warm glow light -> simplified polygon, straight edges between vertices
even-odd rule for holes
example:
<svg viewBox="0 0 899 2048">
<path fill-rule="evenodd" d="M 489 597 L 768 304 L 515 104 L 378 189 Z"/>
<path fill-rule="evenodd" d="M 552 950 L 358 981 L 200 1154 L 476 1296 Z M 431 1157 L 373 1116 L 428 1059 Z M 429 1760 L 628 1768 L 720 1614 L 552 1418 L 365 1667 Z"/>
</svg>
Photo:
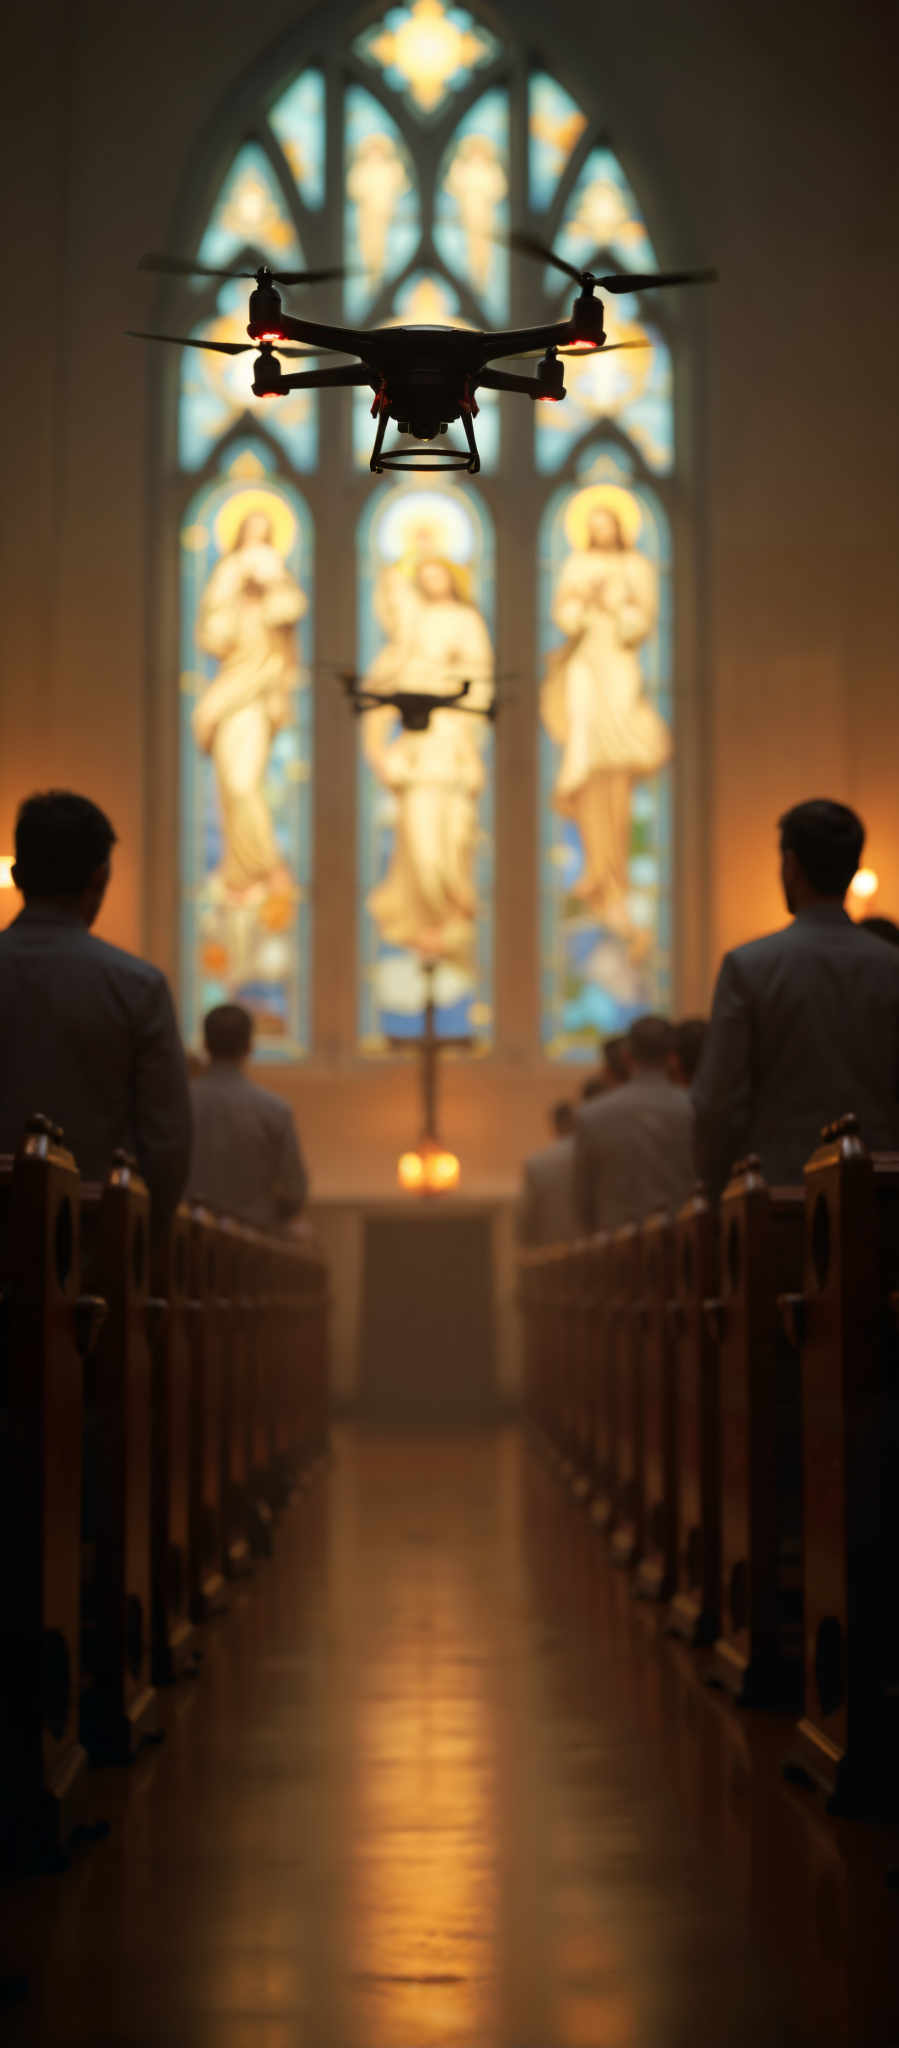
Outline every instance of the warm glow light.
<svg viewBox="0 0 899 2048">
<path fill-rule="evenodd" d="M 0 889 L 11 889 L 15 887 L 12 876 L 12 869 L 14 862 L 14 855 L 8 855 L 0 856 Z"/>
<path fill-rule="evenodd" d="M 414 0 L 408 11 L 391 29 L 380 32 L 371 43 L 371 54 L 382 64 L 398 71 L 422 111 L 432 112 L 444 97 L 448 81 L 457 72 L 480 62 L 489 52 L 489 44 L 479 33 L 462 29 L 445 10 L 440 0 Z"/>
<path fill-rule="evenodd" d="M 850 895 L 861 902 L 867 902 L 876 894 L 879 887 L 879 875 L 872 869 L 864 867 L 858 870 L 850 886 Z"/>
<path fill-rule="evenodd" d="M 460 1163 L 457 1156 L 431 1140 L 424 1139 L 418 1148 L 401 1155 L 397 1163 L 397 1176 L 400 1184 L 406 1191 L 427 1194 L 438 1194 L 446 1192 L 458 1185 L 460 1177 Z"/>
</svg>

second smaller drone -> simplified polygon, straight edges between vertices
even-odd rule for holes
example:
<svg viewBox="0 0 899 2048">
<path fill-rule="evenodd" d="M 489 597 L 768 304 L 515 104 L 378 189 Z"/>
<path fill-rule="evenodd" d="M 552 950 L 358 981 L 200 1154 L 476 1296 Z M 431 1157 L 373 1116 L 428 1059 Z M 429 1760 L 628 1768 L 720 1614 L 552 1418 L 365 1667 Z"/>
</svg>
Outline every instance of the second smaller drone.
<svg viewBox="0 0 899 2048">
<path fill-rule="evenodd" d="M 470 680 L 463 681 L 453 693 L 398 692 L 384 693 L 367 690 L 356 674 L 341 671 L 339 678 L 343 685 L 355 716 L 380 708 L 389 707 L 396 711 L 405 731 L 426 732 L 433 712 L 448 709 L 495 722 L 498 708 L 496 697 L 483 709 L 465 702 L 472 686 Z"/>
</svg>

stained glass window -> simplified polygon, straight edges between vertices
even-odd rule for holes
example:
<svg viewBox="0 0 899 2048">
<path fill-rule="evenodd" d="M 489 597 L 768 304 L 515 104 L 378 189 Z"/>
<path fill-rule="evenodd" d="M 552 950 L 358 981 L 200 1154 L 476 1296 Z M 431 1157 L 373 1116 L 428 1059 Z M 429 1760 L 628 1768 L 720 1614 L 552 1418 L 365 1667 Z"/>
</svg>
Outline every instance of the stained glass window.
<svg viewBox="0 0 899 2048">
<path fill-rule="evenodd" d="M 505 849 L 505 868 L 538 867 L 540 918 L 528 969 L 542 993 L 534 1056 L 592 1059 L 597 1036 L 670 999 L 672 964 L 672 799 L 675 753 L 670 522 L 676 467 L 672 360 L 678 299 L 648 288 L 604 297 L 609 352 L 565 359 L 566 400 L 549 405 L 478 391 L 481 476 L 370 477 L 371 389 L 252 396 L 253 356 L 183 351 L 176 442 L 181 614 L 182 995 L 189 1038 L 209 1003 L 233 995 L 253 1008 L 262 1057 L 301 1058 L 311 1047 L 313 696 L 335 686 L 323 650 L 382 695 L 391 687 L 438 694 L 470 683 L 464 711 L 439 710 L 424 730 L 408 731 L 386 703 L 360 718 L 357 768 L 356 1046 L 373 1057 L 421 1028 L 424 960 L 435 959 L 439 1029 L 493 1046 L 494 746 L 521 748 L 521 720 L 533 718 L 540 753 L 529 842 Z M 615 109 L 591 107 L 577 79 L 559 80 L 509 34 L 449 0 L 396 0 L 359 24 L 340 7 L 291 74 L 280 69 L 223 156 L 226 172 L 193 245 L 199 262 L 228 269 L 347 266 L 344 280 L 283 288 L 289 312 L 380 325 L 527 326 L 567 315 L 575 292 L 554 269 L 510 254 L 503 237 L 530 218 L 544 241 L 576 265 L 638 273 L 658 265 L 630 172 L 608 138 Z M 247 283 L 184 278 L 156 325 L 201 341 L 246 342 Z M 483 715 L 497 675 L 510 677 L 510 700 L 495 728 Z M 690 524 L 679 482 L 678 534 Z M 460 444 L 458 421 L 436 449 Z"/>
<path fill-rule="evenodd" d="M 224 477 L 204 486 L 189 503 L 182 526 L 181 730 L 183 863 L 182 997 L 189 1036 L 195 1040 L 204 1011 L 220 1001 L 241 1001 L 254 1015 L 258 1052 L 296 1059 L 308 1046 L 308 991 L 301 968 L 306 952 L 311 857 L 309 801 L 312 739 L 309 664 L 314 566 L 311 521 L 299 493 L 276 474 L 268 452 L 249 445 L 233 452 Z"/>
<path fill-rule="evenodd" d="M 359 670 L 366 687 L 376 695 L 398 690 L 446 695 L 467 682 L 469 711 L 436 710 L 424 731 L 406 731 L 394 709 L 377 707 L 363 714 L 359 761 L 359 868 L 363 926 L 360 1037 L 366 1050 L 381 1051 L 387 1036 L 418 1035 L 424 996 L 422 962 L 436 959 L 435 994 L 438 1029 L 446 1035 L 468 1034 L 489 1043 L 492 1020 L 492 734 L 483 714 L 493 695 L 493 553 L 489 517 L 477 496 L 449 483 L 430 488 L 414 482 L 373 495 L 359 532 Z"/>
</svg>

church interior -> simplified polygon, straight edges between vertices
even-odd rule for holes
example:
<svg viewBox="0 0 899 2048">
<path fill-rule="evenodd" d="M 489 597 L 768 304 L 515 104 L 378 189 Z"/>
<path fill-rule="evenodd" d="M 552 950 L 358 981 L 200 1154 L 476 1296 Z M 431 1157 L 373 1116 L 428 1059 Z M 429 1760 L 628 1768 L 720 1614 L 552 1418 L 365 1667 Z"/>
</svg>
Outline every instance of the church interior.
<svg viewBox="0 0 899 2048">
<path fill-rule="evenodd" d="M 79 791 L 111 820 L 116 842 L 95 935 L 158 969 L 170 988 L 194 1099 L 213 1044 L 203 1020 L 238 1008 L 252 1020 L 251 1076 L 298 1135 L 309 1196 L 277 1230 L 230 1201 L 189 1179 L 163 1233 L 128 1143 L 102 1185 L 70 1151 L 52 1099 L 0 1107 L 0 1646 L 0 2014 L 13 2048 L 683 2048 L 702 2039 L 765 2048 L 899 2048 L 899 1522 L 899 1155 L 830 1099 L 788 1187 L 749 1156 L 634 1221 L 525 1236 L 522 1168 L 640 1020 L 708 1019 L 722 958 L 784 925 L 778 822 L 806 799 L 851 806 L 866 828 L 847 913 L 899 920 L 897 536 L 895 22 L 880 6 L 693 0 L 683 9 L 441 0 L 160 0 L 144 14 L 103 0 L 55 0 L 5 26 L 13 101 L 0 135 L 10 305 L 2 346 L 7 488 L 0 707 L 0 926 L 22 910 L 18 808 L 32 792 Z M 403 410 L 416 328 L 435 360 L 493 333 L 442 415 Z M 370 369 L 363 340 L 374 328 L 398 373 Z"/>
</svg>

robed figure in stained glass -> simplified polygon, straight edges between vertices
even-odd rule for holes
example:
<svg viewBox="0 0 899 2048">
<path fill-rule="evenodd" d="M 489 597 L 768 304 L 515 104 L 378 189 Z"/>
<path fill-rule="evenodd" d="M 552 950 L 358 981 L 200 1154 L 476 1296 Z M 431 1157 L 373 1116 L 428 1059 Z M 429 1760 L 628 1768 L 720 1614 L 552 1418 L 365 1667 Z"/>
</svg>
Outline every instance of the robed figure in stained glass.
<svg viewBox="0 0 899 2048">
<path fill-rule="evenodd" d="M 196 744 L 213 758 L 220 806 L 223 846 L 218 882 L 230 900 L 245 901 L 273 889 L 290 890 L 292 880 L 278 847 L 264 785 L 272 739 L 290 720 L 290 694 L 300 681 L 296 628 L 308 602 L 285 560 L 286 549 L 277 545 L 276 518 L 290 517 L 283 502 L 266 493 L 246 493 L 244 505 L 235 497 L 225 511 L 232 536 L 202 595 L 197 626 L 198 644 L 218 661 L 218 671 L 199 697 L 192 716 Z"/>
<path fill-rule="evenodd" d="M 642 516 L 633 494 L 613 485 L 596 485 L 576 494 L 566 510 L 566 532 L 572 548 L 561 568 L 553 595 L 552 618 L 566 639 L 550 656 L 541 695 L 541 713 L 548 733 L 563 750 L 552 797 L 556 809 L 574 821 L 581 844 L 584 865 L 572 891 L 608 930 L 626 939 L 635 951 L 646 941 L 632 924 L 628 901 L 631 800 L 633 782 L 654 775 L 671 757 L 670 729 L 644 692 L 639 650 L 655 629 L 659 606 L 655 565 L 635 545 Z"/>
<path fill-rule="evenodd" d="M 390 706 L 365 715 L 364 751 L 378 779 L 396 800 L 392 853 L 387 873 L 369 895 L 368 904 L 384 943 L 472 969 L 477 897 L 475 877 L 478 802 L 485 784 L 485 720 L 449 710 L 434 711 L 425 732 L 404 731 Z M 466 704 L 485 712 L 492 698 L 493 650 L 484 620 L 472 600 L 466 569 L 420 541 L 405 560 L 382 568 L 375 593 L 375 612 L 387 638 L 364 678 L 365 689 L 377 693 L 398 690 L 452 695 L 464 680 L 471 684 Z"/>
</svg>

